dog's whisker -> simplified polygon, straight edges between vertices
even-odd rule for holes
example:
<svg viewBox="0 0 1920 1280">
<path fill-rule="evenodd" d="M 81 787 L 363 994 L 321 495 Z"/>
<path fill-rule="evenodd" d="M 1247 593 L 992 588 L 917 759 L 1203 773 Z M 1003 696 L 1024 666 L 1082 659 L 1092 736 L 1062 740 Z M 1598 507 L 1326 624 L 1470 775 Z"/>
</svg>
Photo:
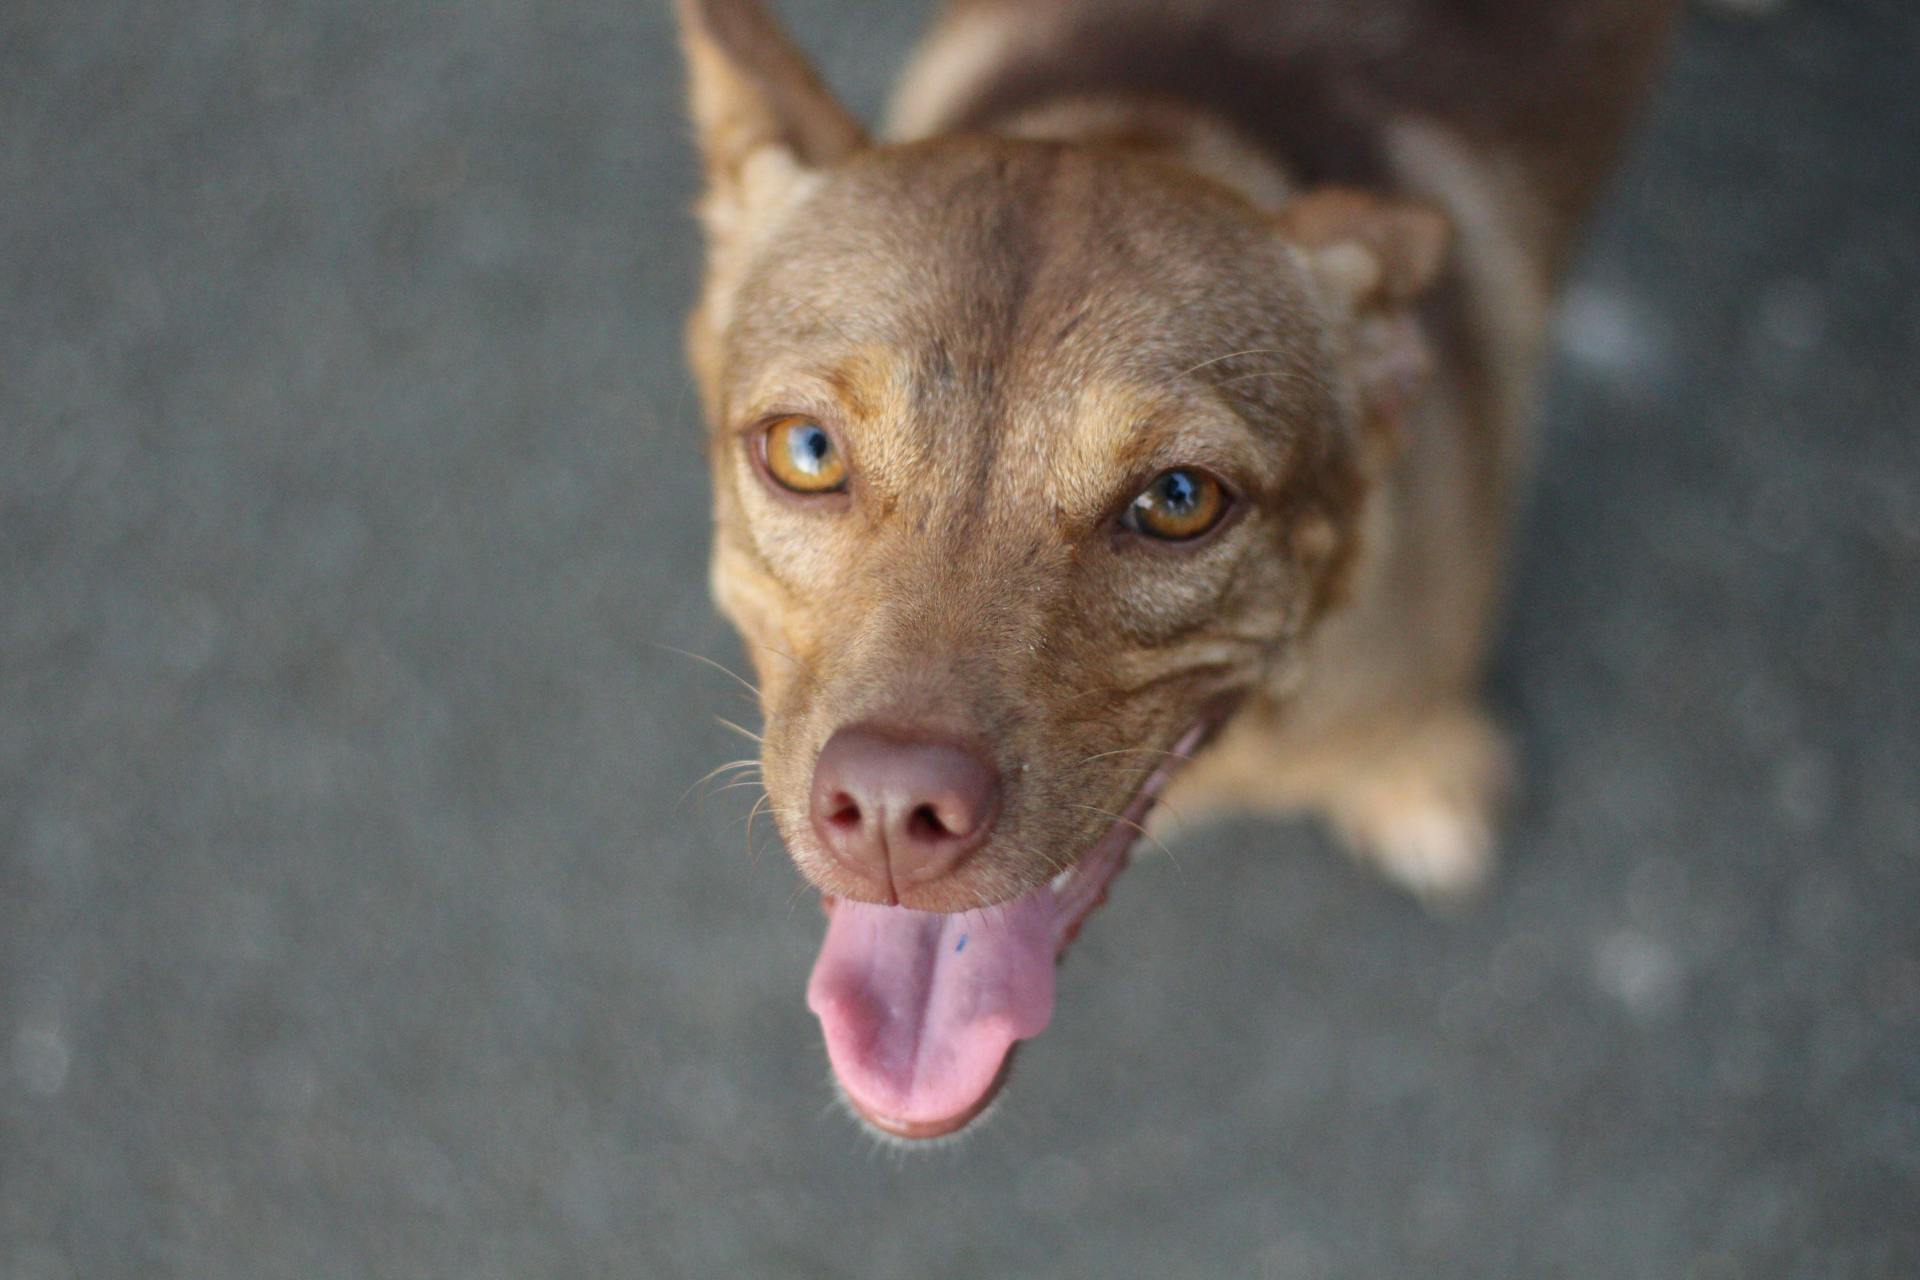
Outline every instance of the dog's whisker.
<svg viewBox="0 0 1920 1280">
<path fill-rule="evenodd" d="M 752 843 L 753 825 L 756 818 L 763 808 L 771 802 L 771 793 L 764 793 L 755 803 L 747 816 L 746 825 L 746 848 L 750 863 L 756 866 L 758 861 L 757 853 Z"/>
<path fill-rule="evenodd" d="M 1081 768 L 1103 759 L 1120 755 L 1137 753 L 1157 755 L 1183 761 L 1191 761 L 1191 754 L 1145 746 L 1117 748 L 1090 756 L 1071 767 Z"/>
<path fill-rule="evenodd" d="M 1054 875 L 1067 870 L 1072 864 L 1072 859 L 1047 854 L 1023 845 L 1003 840 L 1002 845 L 1013 852 L 1038 861 L 1046 865 Z"/>
<path fill-rule="evenodd" d="M 1276 348 L 1255 348 L 1228 352 L 1199 362 L 1175 375 L 1174 381 L 1187 377 L 1200 370 L 1232 359 L 1263 355 L 1288 355 L 1287 350 Z"/>
<path fill-rule="evenodd" d="M 1173 864 L 1178 872 L 1184 877 L 1184 871 L 1177 858 L 1165 844 L 1152 834 L 1140 823 L 1124 816 L 1088 804 L 1074 803 L 1073 807 L 1084 809 L 1104 816 L 1133 829 L 1143 838 L 1155 845 Z"/>
<path fill-rule="evenodd" d="M 716 766 L 700 779 L 699 783 L 707 782 L 725 772 L 760 767 L 763 762 L 757 757 L 747 757 L 725 762 Z"/>
<path fill-rule="evenodd" d="M 752 647 L 780 657 L 804 671 L 811 673 L 812 669 L 809 663 L 791 654 L 767 644 L 749 639 L 744 641 Z"/>
<path fill-rule="evenodd" d="M 758 766 L 760 762 L 756 759 L 743 759 L 724 763 L 709 771 L 686 788 L 675 805 L 683 805 L 695 791 L 725 773 Z"/>
<path fill-rule="evenodd" d="M 802 880 L 787 897 L 785 908 L 785 913 L 790 916 L 795 905 L 800 899 L 803 892 L 811 886 L 810 882 Z"/>
<path fill-rule="evenodd" d="M 703 812 L 705 808 L 719 794 L 733 790 L 749 787 L 758 787 L 764 792 L 764 784 L 756 780 L 745 779 L 732 782 L 708 792 L 703 792 L 699 798 L 699 803 Z"/>
<path fill-rule="evenodd" d="M 732 679 L 750 694 L 758 703 L 761 697 L 761 692 L 757 685 L 715 660 L 700 654 L 657 642 L 653 642 L 655 648 L 687 658 L 707 666 Z"/>
<path fill-rule="evenodd" d="M 764 745 L 763 737 L 724 717 L 715 716 L 714 720 L 722 726 L 741 734 L 756 744 Z"/>
<path fill-rule="evenodd" d="M 760 850 L 753 842 L 752 820 L 756 815 L 751 809 L 748 814 L 743 816 L 737 814 L 723 826 L 723 834 L 737 824 L 742 825 L 744 829 L 744 838 L 750 864 L 757 866 Z M 755 800 L 756 807 L 765 800 L 766 796 L 764 792 Z"/>
<path fill-rule="evenodd" d="M 741 779 L 713 789 L 708 798 L 736 789 L 749 788 L 758 788 L 765 794 L 765 783 L 757 779 Z"/>
<path fill-rule="evenodd" d="M 1005 923 L 1005 902 L 990 902 L 986 900 L 986 890 L 976 891 L 975 898 L 976 905 L 971 910 L 978 912 L 990 923 L 997 927 Z"/>
<path fill-rule="evenodd" d="M 1323 385 L 1320 379 L 1293 370 L 1281 369 L 1257 370 L 1233 375 L 1220 379 L 1218 385 L 1227 385 L 1255 378 L 1268 378 L 1292 384 L 1318 389 Z"/>
</svg>

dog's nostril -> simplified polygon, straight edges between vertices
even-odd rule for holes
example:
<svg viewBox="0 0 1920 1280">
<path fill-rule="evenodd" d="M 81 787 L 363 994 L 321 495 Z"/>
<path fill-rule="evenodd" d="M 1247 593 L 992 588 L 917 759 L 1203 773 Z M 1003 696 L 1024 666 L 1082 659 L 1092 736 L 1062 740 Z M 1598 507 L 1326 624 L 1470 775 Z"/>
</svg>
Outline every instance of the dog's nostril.
<svg viewBox="0 0 1920 1280">
<path fill-rule="evenodd" d="M 949 838 L 954 834 L 940 818 L 931 804 L 922 804 L 913 809 L 909 816 L 907 826 L 908 834 L 915 838 L 930 841 Z"/>
<path fill-rule="evenodd" d="M 859 827 L 862 817 L 861 809 L 851 796 L 841 793 L 833 798 L 826 820 L 836 827 L 849 830 Z"/>
</svg>

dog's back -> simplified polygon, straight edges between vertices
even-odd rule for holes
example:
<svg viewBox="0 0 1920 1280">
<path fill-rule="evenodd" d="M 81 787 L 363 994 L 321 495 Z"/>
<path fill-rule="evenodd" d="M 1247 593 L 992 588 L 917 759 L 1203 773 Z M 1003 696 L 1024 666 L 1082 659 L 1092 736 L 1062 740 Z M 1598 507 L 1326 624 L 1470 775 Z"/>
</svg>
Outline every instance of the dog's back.
<svg viewBox="0 0 1920 1280">
<path fill-rule="evenodd" d="M 1661 0 L 954 0 L 904 80 L 895 113 L 897 131 L 913 136 L 976 127 L 1062 94 L 1158 94 L 1216 112 L 1281 159 L 1304 184 L 1380 185 L 1392 168 L 1392 126 L 1415 120 L 1455 131 L 1475 150 L 1507 157 L 1538 195 L 1543 220 L 1534 237 L 1547 270 L 1557 275 L 1570 238 L 1609 170 L 1677 6 Z"/>
</svg>

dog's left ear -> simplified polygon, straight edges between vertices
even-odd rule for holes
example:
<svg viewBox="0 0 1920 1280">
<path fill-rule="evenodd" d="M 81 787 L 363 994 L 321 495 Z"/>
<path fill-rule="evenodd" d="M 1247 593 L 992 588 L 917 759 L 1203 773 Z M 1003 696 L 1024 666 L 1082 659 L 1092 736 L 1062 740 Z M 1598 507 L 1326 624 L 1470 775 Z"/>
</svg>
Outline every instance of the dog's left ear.
<svg viewBox="0 0 1920 1280">
<path fill-rule="evenodd" d="M 1355 374 L 1374 441 L 1389 451 L 1430 369 L 1430 358 L 1412 310 L 1439 278 L 1451 239 L 1451 226 L 1445 214 L 1423 203 L 1340 188 L 1323 188 L 1297 198 L 1277 214 L 1282 234 L 1303 254 L 1333 322 L 1349 327 Z"/>
<path fill-rule="evenodd" d="M 811 170 L 831 165 L 865 146 L 868 138 L 859 123 L 826 88 L 810 64 L 757 0 L 676 0 L 689 74 L 690 105 L 705 170 L 707 194 L 703 212 L 718 249 L 735 225 Z"/>
<path fill-rule="evenodd" d="M 832 95 L 805 58 L 757 0 L 675 0 L 688 67 L 690 106 L 705 173 L 705 192 L 698 208 L 708 241 L 707 269 L 701 301 L 688 320 L 689 356 L 710 416 L 717 411 L 721 368 L 719 335 L 726 330 L 744 269 L 760 239 L 784 211 L 817 184 L 817 172 L 867 146 L 867 136 L 857 121 Z"/>
</svg>

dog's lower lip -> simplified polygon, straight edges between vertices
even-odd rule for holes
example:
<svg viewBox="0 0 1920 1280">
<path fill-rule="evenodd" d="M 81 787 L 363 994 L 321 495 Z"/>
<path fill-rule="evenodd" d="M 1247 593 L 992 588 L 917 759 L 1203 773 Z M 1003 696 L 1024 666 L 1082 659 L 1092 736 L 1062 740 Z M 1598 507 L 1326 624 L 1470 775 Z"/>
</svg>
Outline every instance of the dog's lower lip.
<svg viewBox="0 0 1920 1280">
<path fill-rule="evenodd" d="M 1209 741 L 1240 702 L 1237 696 L 1217 699 L 1173 746 L 1162 763 L 1148 776 L 1122 813 L 1089 851 L 1052 878 L 1049 887 L 1061 909 L 1059 948 L 1062 954 L 1089 915 L 1105 902 L 1111 882 L 1125 866 L 1132 849 L 1144 835 L 1144 823 L 1173 774 Z"/>
</svg>

